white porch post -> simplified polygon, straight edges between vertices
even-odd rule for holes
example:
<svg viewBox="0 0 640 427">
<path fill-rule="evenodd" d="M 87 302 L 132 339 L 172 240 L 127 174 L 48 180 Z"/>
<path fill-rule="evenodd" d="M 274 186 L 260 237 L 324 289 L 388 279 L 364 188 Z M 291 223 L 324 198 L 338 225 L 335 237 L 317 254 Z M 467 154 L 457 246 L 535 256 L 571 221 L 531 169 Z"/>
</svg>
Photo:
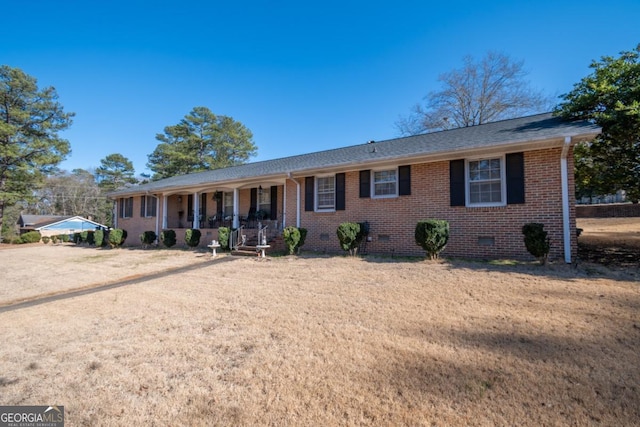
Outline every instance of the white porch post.
<svg viewBox="0 0 640 427">
<path fill-rule="evenodd" d="M 160 232 L 159 227 L 159 221 L 160 221 L 158 213 L 160 209 L 160 201 L 159 197 L 156 197 L 156 217 L 155 232 L 158 239 L 159 237 Z"/>
<path fill-rule="evenodd" d="M 283 230 L 286 226 L 286 221 L 287 191 L 287 187 L 286 185 L 287 181 L 285 178 L 283 189 L 283 201 L 282 222 L 282 228 Z"/>
<path fill-rule="evenodd" d="M 570 203 L 568 187 L 568 168 L 567 157 L 571 142 L 571 137 L 565 137 L 565 139 L 561 155 L 560 163 L 561 169 L 561 184 L 562 206 L 563 229 L 564 251 L 564 258 L 566 263 L 569 264 L 572 262 L 571 245 L 571 241 L 574 230 L 571 230 L 570 225 Z"/>
<path fill-rule="evenodd" d="M 193 229 L 200 229 L 199 212 L 199 206 L 200 202 L 199 198 L 199 194 L 200 193 L 196 192 L 193 195 Z"/>
<path fill-rule="evenodd" d="M 167 229 L 168 227 L 168 218 L 167 211 L 168 201 L 168 197 L 164 194 L 160 197 L 162 197 L 162 229 Z"/>
<path fill-rule="evenodd" d="M 234 188 L 233 193 L 233 223 L 232 227 L 235 228 L 239 228 L 239 190 L 236 188 Z"/>
</svg>

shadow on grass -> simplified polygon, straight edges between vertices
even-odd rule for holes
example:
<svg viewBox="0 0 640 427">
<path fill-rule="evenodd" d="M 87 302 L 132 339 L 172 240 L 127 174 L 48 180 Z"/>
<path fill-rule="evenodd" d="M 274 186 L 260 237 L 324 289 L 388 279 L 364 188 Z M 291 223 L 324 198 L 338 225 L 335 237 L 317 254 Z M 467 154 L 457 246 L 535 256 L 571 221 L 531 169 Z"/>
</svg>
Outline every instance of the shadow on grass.
<svg viewBox="0 0 640 427">
<path fill-rule="evenodd" d="M 0 313 L 8 312 L 66 299 L 82 296 L 126 286 L 137 284 L 152 280 L 180 274 L 208 267 L 214 264 L 232 261 L 238 258 L 228 256 L 216 258 L 209 262 L 199 262 L 175 268 L 160 271 L 148 274 L 131 276 L 114 281 L 101 284 L 95 284 L 88 287 L 51 294 L 32 298 L 0 307 Z"/>
</svg>

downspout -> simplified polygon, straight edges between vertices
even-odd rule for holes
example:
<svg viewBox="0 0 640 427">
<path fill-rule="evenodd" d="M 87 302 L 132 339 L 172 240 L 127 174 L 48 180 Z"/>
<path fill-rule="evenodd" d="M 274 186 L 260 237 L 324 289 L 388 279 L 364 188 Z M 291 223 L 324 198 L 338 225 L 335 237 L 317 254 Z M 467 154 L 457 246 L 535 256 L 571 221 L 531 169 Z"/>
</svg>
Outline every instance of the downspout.
<svg viewBox="0 0 640 427">
<path fill-rule="evenodd" d="M 561 181 L 562 203 L 562 212 L 564 240 L 564 258 L 566 263 L 569 264 L 572 262 L 571 253 L 571 245 L 572 231 L 570 227 L 570 207 L 568 177 L 568 165 L 567 158 L 571 144 L 571 137 L 565 137 L 564 144 L 562 148 L 560 163 L 561 169 Z"/>
<path fill-rule="evenodd" d="M 289 179 L 290 179 L 295 182 L 297 187 L 296 190 L 296 227 L 300 229 L 300 200 L 301 188 L 300 184 L 297 180 L 293 178 L 290 172 L 288 174 Z"/>
</svg>

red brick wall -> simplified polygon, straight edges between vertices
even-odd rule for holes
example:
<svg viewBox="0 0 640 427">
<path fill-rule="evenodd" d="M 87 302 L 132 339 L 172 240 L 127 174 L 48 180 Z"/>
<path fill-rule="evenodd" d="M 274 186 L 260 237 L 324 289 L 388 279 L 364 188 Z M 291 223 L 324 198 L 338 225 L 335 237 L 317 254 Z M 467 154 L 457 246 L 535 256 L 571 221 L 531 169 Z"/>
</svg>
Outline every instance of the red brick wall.
<svg viewBox="0 0 640 427">
<path fill-rule="evenodd" d="M 560 163 L 561 148 L 525 152 L 525 204 L 483 208 L 451 207 L 449 195 L 449 161 L 411 165 L 412 195 L 383 199 L 359 198 L 359 171 L 346 173 L 346 210 L 328 213 L 304 212 L 304 179 L 300 179 L 301 185 L 301 226 L 308 229 L 305 249 L 323 251 L 340 251 L 336 233 L 337 226 L 345 221 L 369 222 L 371 242 L 367 244 L 369 253 L 412 255 L 425 255 L 415 243 L 414 238 L 415 225 L 419 220 L 432 218 L 448 220 L 450 224 L 450 240 L 442 255 L 475 258 L 503 258 L 532 259 L 524 247 L 521 226 L 528 222 L 542 222 L 549 234 L 552 246 L 550 259 L 562 258 L 564 253 L 563 240 Z M 288 200 L 287 213 L 288 225 L 295 225 L 295 183 L 287 181 Z M 494 244 L 490 246 L 481 245 L 478 238 L 494 238 Z M 570 177 L 573 171 L 572 152 L 568 154 Z M 574 194 L 572 177 L 569 182 L 569 195 Z M 575 217 L 573 212 L 569 219 L 575 230 Z M 574 241 L 571 252 L 577 253 Z"/>
</svg>

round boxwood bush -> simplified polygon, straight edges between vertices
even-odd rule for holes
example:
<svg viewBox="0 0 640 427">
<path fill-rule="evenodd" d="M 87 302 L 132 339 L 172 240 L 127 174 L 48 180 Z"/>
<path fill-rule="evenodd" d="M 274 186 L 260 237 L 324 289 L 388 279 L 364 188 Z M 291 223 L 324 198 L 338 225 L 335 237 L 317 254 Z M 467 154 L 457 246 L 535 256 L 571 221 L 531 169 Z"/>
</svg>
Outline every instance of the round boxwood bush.
<svg viewBox="0 0 640 427">
<path fill-rule="evenodd" d="M 70 238 L 68 234 L 63 234 L 58 236 L 58 239 L 65 243 L 70 241 Z"/>
<path fill-rule="evenodd" d="M 218 239 L 222 249 L 227 249 L 229 244 L 229 239 L 230 229 L 227 227 L 220 227 L 218 230 Z"/>
<path fill-rule="evenodd" d="M 20 238 L 22 241 L 22 243 L 35 243 L 40 241 L 41 239 L 41 234 L 37 231 L 30 231 L 28 232 L 23 234 Z"/>
<path fill-rule="evenodd" d="M 440 253 L 446 246 L 449 236 L 449 223 L 444 220 L 429 219 L 427 220 L 419 221 L 415 229 L 415 240 L 416 244 L 425 250 L 429 259 L 437 259 Z"/>
<path fill-rule="evenodd" d="M 121 246 L 124 240 L 123 237 L 124 230 L 115 228 L 116 229 L 111 229 L 109 233 L 108 240 L 111 247 L 113 248 Z"/>
<path fill-rule="evenodd" d="M 337 230 L 337 234 L 341 247 L 344 251 L 348 251 L 350 255 L 355 256 L 357 253 L 358 248 L 364 236 L 361 225 L 362 224 L 350 222 L 340 223 Z"/>
<path fill-rule="evenodd" d="M 541 265 L 546 264 L 551 245 L 550 244 L 550 240 L 547 236 L 547 233 L 544 229 L 544 225 L 540 223 L 527 223 L 522 228 L 522 232 L 524 236 L 524 241 L 527 251 L 532 255 L 538 259 Z"/>
<path fill-rule="evenodd" d="M 105 244 L 104 235 L 104 230 L 100 229 L 98 229 L 94 231 L 94 236 L 95 244 L 97 247 L 101 247 Z"/>
<path fill-rule="evenodd" d="M 143 246 L 153 245 L 152 244 L 156 241 L 157 237 L 155 231 L 145 231 L 139 236 Z"/>
<path fill-rule="evenodd" d="M 176 243 L 176 234 L 174 230 L 168 229 L 170 230 L 163 230 L 160 235 L 160 239 L 167 248 L 173 247 Z"/>
<path fill-rule="evenodd" d="M 201 235 L 201 231 L 198 229 L 187 229 L 185 233 L 185 243 L 190 247 L 197 247 L 200 241 Z"/>
<path fill-rule="evenodd" d="M 299 243 L 301 236 L 300 230 L 293 226 L 288 226 L 283 229 L 283 238 L 287 247 L 289 255 L 293 255 Z"/>
<path fill-rule="evenodd" d="M 50 240 L 50 237 L 48 236 L 44 236 L 42 237 L 42 241 L 44 244 L 48 244 Z"/>
</svg>

